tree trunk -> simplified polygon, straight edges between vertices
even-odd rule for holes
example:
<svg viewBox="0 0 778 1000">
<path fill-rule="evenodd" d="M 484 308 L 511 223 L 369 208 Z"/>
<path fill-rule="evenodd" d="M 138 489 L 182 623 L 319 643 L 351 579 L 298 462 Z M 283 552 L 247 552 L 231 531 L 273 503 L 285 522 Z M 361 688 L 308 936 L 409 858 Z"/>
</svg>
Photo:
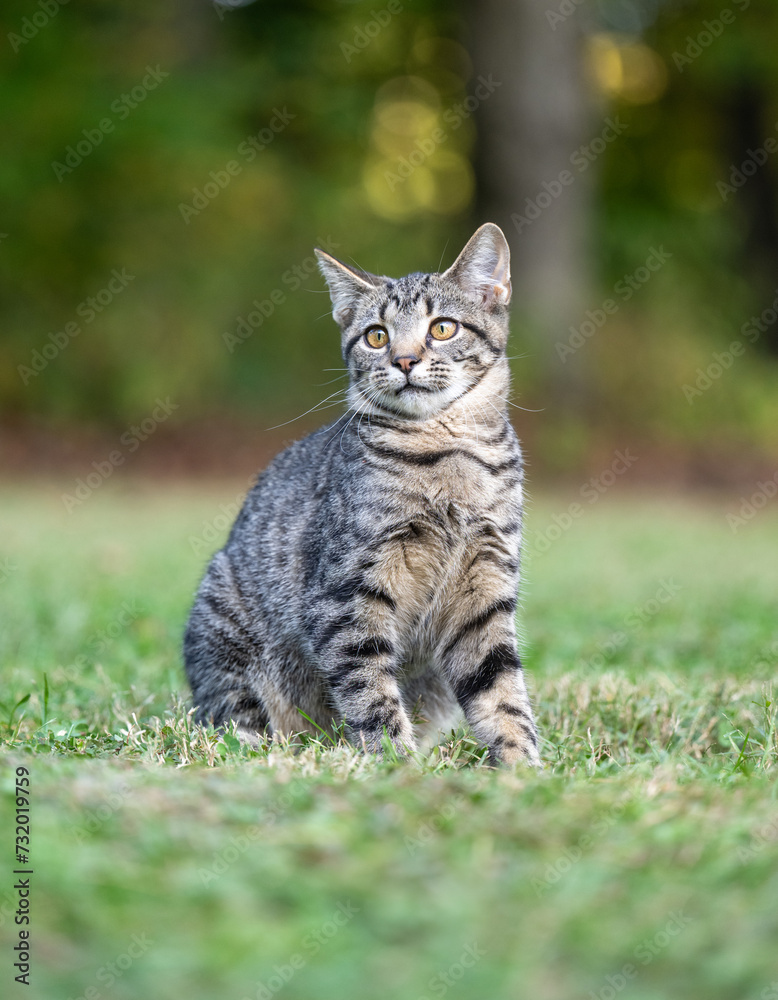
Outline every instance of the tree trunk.
<svg viewBox="0 0 778 1000">
<path fill-rule="evenodd" d="M 563 23 L 549 24 L 546 5 L 534 0 L 479 0 L 470 7 L 471 48 L 476 76 L 491 77 L 501 85 L 477 109 L 478 139 L 479 215 L 502 226 L 511 245 L 514 315 L 527 321 L 526 334 L 538 338 L 533 348 L 544 365 L 550 388 L 561 404 L 577 409 L 583 398 L 583 351 L 561 362 L 555 344 L 568 341 L 571 326 L 579 327 L 589 302 L 589 236 L 591 224 L 591 168 L 580 172 L 570 159 L 576 148 L 591 139 L 591 101 L 582 68 L 581 36 L 574 12 Z"/>
</svg>

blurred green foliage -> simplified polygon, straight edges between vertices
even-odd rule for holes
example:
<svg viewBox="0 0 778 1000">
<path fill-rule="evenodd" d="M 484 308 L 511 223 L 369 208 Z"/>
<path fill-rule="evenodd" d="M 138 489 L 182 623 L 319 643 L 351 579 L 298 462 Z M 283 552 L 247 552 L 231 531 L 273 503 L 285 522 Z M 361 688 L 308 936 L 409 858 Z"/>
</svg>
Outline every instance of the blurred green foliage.
<svg viewBox="0 0 778 1000">
<path fill-rule="evenodd" d="M 466 18 L 478 17 L 478 3 L 453 7 L 438 0 L 399 4 L 264 0 L 235 9 L 201 1 L 87 0 L 79 5 L 6 0 L 2 16 L 2 90 L 6 124 L 0 135 L 0 188 L 4 204 L 0 298 L 3 328 L 0 404 L 5 417 L 124 424 L 148 411 L 158 396 L 176 399 L 180 421 L 229 411 L 292 416 L 331 391 L 319 387 L 339 364 L 338 341 L 323 283 L 313 268 L 312 246 L 327 241 L 335 254 L 379 273 L 399 274 L 448 264 L 477 221 L 477 185 L 470 165 L 477 140 L 474 121 L 463 121 L 408 179 L 386 178 L 475 86 Z M 591 289 L 591 310 L 598 309 L 619 281 L 644 263 L 651 247 L 662 246 L 674 256 L 585 346 L 591 422 L 685 445 L 715 437 L 774 450 L 777 325 L 769 324 L 701 400 L 685 398 L 684 390 L 778 294 L 778 153 L 760 152 L 778 131 L 778 66 L 774 58 L 778 3 L 733 2 L 718 34 L 723 3 L 593 2 L 574 7 L 591 77 L 594 139 L 606 114 L 619 115 L 629 126 L 597 159 L 596 204 L 590 241 L 598 284 Z M 542 406 L 547 386 L 559 373 L 557 354 L 549 344 L 550 365 L 534 357 L 521 361 L 521 396 L 531 406 Z M 108 290 L 114 268 L 134 277 L 118 294 Z"/>
<path fill-rule="evenodd" d="M 377 39 L 347 62 L 340 48 L 369 17 L 367 5 L 262 3 L 243 9 L 218 11 L 208 3 L 151 4 L 94 0 L 79 7 L 65 6 L 16 54 L 4 46 L 6 128 L 2 134 L 1 183 L 7 207 L 2 296 L 9 364 L 3 368 L 1 395 L 6 412 L 39 412 L 55 417 L 126 420 L 147 408 L 156 395 L 172 395 L 190 415 L 226 402 L 274 411 L 288 399 L 304 398 L 310 382 L 322 382 L 321 369 L 339 364 L 339 343 L 321 278 L 308 272 L 296 291 L 293 267 L 304 267 L 315 243 L 329 240 L 335 252 L 387 272 L 406 269 L 409 261 L 434 268 L 451 232 L 447 217 L 433 217 L 422 227 L 400 226 L 372 215 L 360 182 L 375 91 L 407 58 L 415 37 L 455 27 L 438 2 L 420 2 L 407 18 L 393 18 Z M 286 298 L 268 324 L 230 354 L 222 337 L 277 288 Z M 70 321 L 78 322 L 82 332 L 25 386 L 16 369 Z M 91 323 L 79 322 L 78 306 L 107 285 L 113 268 L 125 268 L 136 280 Z M 115 126 L 75 169 L 58 180 L 53 166 L 108 116 Z M 141 84 L 150 64 L 168 74 L 124 120 L 110 110 L 116 99 Z M 242 169 L 199 214 L 184 221 L 181 210 L 234 160 Z M 237 150 L 246 139 L 269 127 L 280 111 L 292 120 L 250 161 Z M 31 5 L 16 1 L 4 6 L 3 34 L 20 29 Z"/>
</svg>

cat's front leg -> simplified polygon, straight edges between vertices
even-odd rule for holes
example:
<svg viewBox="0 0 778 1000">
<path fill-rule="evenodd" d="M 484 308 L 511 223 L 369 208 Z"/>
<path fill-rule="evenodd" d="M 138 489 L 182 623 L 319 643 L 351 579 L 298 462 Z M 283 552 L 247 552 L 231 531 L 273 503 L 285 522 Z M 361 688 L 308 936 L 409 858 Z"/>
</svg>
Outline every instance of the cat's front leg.
<svg viewBox="0 0 778 1000">
<path fill-rule="evenodd" d="M 362 603 L 346 611 L 340 610 L 323 623 L 319 648 L 320 664 L 329 681 L 333 701 L 339 716 L 346 721 L 351 741 L 368 752 L 382 754 L 382 739 L 387 735 L 400 755 L 416 750 L 412 725 L 403 705 L 397 678 L 399 660 L 393 631 L 388 625 L 384 609 L 371 607 L 391 599 L 377 591 L 380 596 L 363 595 Z"/>
<path fill-rule="evenodd" d="M 523 676 L 523 669 L 514 643 L 506 639 L 490 647 L 481 660 L 477 658 L 465 668 L 460 670 L 455 692 L 474 734 L 488 746 L 491 760 L 509 763 L 521 761 L 540 767 L 537 732 Z"/>
<path fill-rule="evenodd" d="M 540 766 L 537 733 L 517 648 L 515 625 L 516 597 L 515 582 L 496 573 L 489 573 L 475 588 L 470 581 L 463 585 L 456 605 L 458 613 L 449 617 L 439 648 L 440 662 L 474 735 L 488 746 L 491 760 L 509 763 L 523 761 L 536 766 Z"/>
</svg>

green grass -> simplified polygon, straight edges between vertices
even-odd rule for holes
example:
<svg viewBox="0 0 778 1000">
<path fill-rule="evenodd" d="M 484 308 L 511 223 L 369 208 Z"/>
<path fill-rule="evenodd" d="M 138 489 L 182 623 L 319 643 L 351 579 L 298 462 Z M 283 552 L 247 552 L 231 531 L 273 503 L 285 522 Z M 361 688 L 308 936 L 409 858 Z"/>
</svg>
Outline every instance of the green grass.
<svg viewBox="0 0 778 1000">
<path fill-rule="evenodd" d="M 303 738 L 254 750 L 191 723 L 179 654 L 180 633 L 206 556 L 192 546 L 240 489 L 115 488 L 109 482 L 68 516 L 56 488 L 7 488 L 1 497 L 0 618 L 3 879 L 0 891 L 4 994 L 60 1000 L 87 997 L 223 1000 L 276 996 L 289 1000 L 458 998 L 563 1000 L 768 998 L 778 977 L 778 826 L 774 680 L 778 647 L 778 518 L 773 504 L 733 535 L 723 516 L 737 503 L 607 495 L 590 507 L 542 554 L 529 542 L 521 629 L 543 740 L 544 772 L 490 769 L 466 733 L 453 734 L 431 755 L 406 764 L 364 758 L 349 747 Z M 32 807 L 32 986 L 12 983 L 14 767 L 30 769 Z M 577 495 L 533 503 L 528 527 L 543 532 Z"/>
</svg>

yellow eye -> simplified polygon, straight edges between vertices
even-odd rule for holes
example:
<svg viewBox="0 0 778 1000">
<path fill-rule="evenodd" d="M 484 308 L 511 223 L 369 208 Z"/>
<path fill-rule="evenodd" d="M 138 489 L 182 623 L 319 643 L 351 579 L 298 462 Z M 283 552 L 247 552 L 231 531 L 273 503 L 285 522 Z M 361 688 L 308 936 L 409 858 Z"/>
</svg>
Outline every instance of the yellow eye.
<svg viewBox="0 0 778 1000">
<path fill-rule="evenodd" d="M 430 325 L 430 335 L 437 340 L 449 340 L 457 331 L 459 325 L 455 321 L 449 320 L 437 320 Z"/>
<path fill-rule="evenodd" d="M 384 347 L 388 343 L 389 339 L 387 331 L 380 327 L 374 327 L 365 332 L 365 339 L 370 347 L 377 349 Z"/>
</svg>

